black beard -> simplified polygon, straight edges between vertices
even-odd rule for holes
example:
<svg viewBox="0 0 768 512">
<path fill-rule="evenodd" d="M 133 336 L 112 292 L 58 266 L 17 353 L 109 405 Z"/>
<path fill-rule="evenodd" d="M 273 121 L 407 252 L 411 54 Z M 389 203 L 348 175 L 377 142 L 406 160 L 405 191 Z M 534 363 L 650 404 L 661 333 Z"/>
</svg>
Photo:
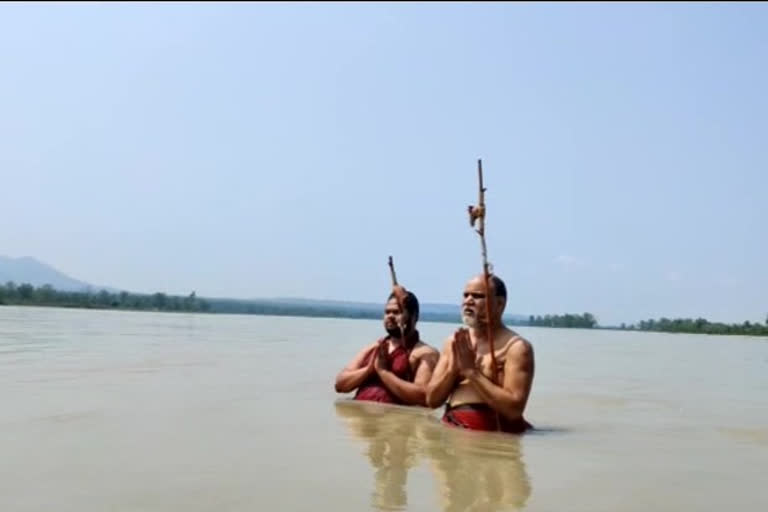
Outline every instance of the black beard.
<svg viewBox="0 0 768 512">
<path fill-rule="evenodd" d="M 386 329 L 386 331 L 389 335 L 390 336 L 394 338 L 400 338 L 401 334 L 399 326 L 394 328 L 390 329 Z M 403 335 L 406 337 L 410 334 L 412 330 L 411 326 L 407 325 L 408 326 L 405 326 Z"/>
</svg>

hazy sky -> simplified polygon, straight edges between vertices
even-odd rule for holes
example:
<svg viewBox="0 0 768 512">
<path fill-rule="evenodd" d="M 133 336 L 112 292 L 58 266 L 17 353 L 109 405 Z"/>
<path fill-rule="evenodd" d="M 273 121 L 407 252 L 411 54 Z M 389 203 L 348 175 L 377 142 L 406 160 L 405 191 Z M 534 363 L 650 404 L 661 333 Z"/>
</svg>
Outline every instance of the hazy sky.
<svg viewBox="0 0 768 512">
<path fill-rule="evenodd" d="M 386 257 L 393 254 L 401 281 L 425 302 L 459 302 L 464 280 L 481 269 L 478 238 L 468 226 L 465 206 L 476 201 L 476 159 L 483 158 L 487 186 L 489 256 L 510 290 L 509 313 L 536 314 L 591 311 L 603 324 L 665 316 L 700 316 L 726 321 L 763 320 L 768 312 L 768 205 L 768 5 L 708 4 L 521 5 L 517 4 L 144 4 L 0 5 L 0 205 L 0 255 L 35 257 L 78 279 L 135 291 L 239 297 L 295 296 L 381 302 L 390 289 Z"/>
</svg>

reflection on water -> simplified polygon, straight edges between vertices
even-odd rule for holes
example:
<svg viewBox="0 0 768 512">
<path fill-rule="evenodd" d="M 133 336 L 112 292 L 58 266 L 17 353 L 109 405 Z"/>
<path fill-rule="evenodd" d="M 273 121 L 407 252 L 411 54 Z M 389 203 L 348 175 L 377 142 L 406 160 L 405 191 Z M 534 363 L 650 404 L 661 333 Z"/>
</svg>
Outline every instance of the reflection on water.
<svg viewBox="0 0 768 512">
<path fill-rule="evenodd" d="M 373 507 L 378 510 L 404 510 L 407 506 L 407 486 L 408 472 L 423 462 L 431 471 L 439 484 L 438 501 L 445 512 L 472 511 L 497 511 L 518 510 L 524 506 L 531 493 L 531 487 L 522 458 L 519 436 L 468 432 L 443 426 L 425 409 L 341 400 L 335 404 L 337 414 L 354 438 L 367 444 L 363 451 L 374 471 L 374 483 L 371 498 Z"/>
<path fill-rule="evenodd" d="M 418 441 L 418 432 L 419 424 L 425 421 L 424 415 L 410 414 L 402 408 L 393 406 L 381 406 L 377 404 L 342 400 L 336 403 L 337 414 L 342 418 L 352 436 L 366 443 L 365 453 L 374 471 L 374 489 L 371 497 L 373 507 L 382 510 L 402 510 L 407 504 L 406 486 L 408 471 L 417 465 L 420 448 Z"/>
</svg>

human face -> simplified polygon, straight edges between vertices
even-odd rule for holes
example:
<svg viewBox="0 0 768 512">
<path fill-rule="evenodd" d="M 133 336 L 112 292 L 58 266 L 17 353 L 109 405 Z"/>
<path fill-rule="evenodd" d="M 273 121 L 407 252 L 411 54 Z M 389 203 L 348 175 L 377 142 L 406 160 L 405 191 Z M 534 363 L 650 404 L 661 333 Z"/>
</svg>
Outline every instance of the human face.
<svg viewBox="0 0 768 512">
<path fill-rule="evenodd" d="M 485 283 L 482 276 L 478 276 L 468 281 L 464 288 L 462 306 L 462 319 L 465 325 L 469 327 L 474 328 L 487 325 L 487 312 L 488 302 L 486 294 Z M 500 316 L 502 304 L 498 300 L 494 300 L 493 305 L 493 314 L 494 320 Z M 490 283 L 490 293 L 495 299 L 493 285 Z"/>
<path fill-rule="evenodd" d="M 396 299 L 394 297 L 388 301 L 385 307 L 384 322 L 384 327 L 388 334 L 391 336 L 399 338 L 401 336 L 400 327 L 399 328 L 401 320 L 405 327 L 405 334 L 407 335 L 410 330 L 409 319 L 408 313 L 402 314 Z"/>
</svg>

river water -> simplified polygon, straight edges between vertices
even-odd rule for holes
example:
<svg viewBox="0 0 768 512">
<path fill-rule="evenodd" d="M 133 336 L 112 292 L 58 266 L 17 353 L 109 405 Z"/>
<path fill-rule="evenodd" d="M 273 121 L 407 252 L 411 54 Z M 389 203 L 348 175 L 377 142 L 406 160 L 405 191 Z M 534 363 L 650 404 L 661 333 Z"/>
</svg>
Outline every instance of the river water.
<svg viewBox="0 0 768 512">
<path fill-rule="evenodd" d="M 380 321 L 360 320 L 74 310 L 25 307 L 0 307 L 0 508 L 3 512 L 254 511 L 468 510 L 669 511 L 768 510 L 768 339 L 758 338 L 567 329 L 519 328 L 535 347 L 537 371 L 526 417 L 538 428 L 523 437 L 462 432 L 439 425 L 436 410 L 353 403 L 333 391 L 334 376 L 358 349 L 383 334 Z M 438 348 L 455 325 L 420 323 L 422 338 Z"/>
</svg>

